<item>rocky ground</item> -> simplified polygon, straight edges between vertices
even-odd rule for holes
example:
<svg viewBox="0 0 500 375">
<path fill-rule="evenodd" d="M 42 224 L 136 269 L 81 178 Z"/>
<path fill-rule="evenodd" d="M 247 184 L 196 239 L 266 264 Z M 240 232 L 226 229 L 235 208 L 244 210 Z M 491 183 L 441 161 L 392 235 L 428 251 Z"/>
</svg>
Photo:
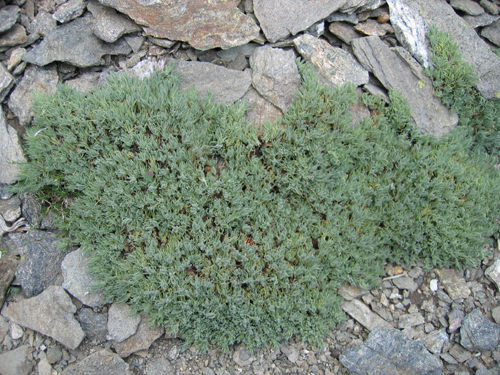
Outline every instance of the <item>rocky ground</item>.
<svg viewBox="0 0 500 375">
<path fill-rule="evenodd" d="M 264 121 L 275 119 L 286 111 L 301 83 L 295 60 L 299 56 L 313 64 L 326 84 L 336 85 L 351 81 L 362 91 L 384 96 L 391 89 L 398 89 L 410 100 L 415 124 L 421 131 L 441 137 L 457 125 L 457 116 L 449 113 L 432 95 L 432 84 L 421 70 L 430 64 L 424 30 L 433 24 L 452 35 L 460 45 L 464 60 L 472 64 L 479 78 L 477 89 L 487 98 L 500 97 L 500 58 L 493 53 L 500 45 L 499 0 L 315 0 L 313 6 L 306 0 L 187 1 L 164 6 L 153 2 L 125 0 L 0 0 L 0 247 L 0 375 L 99 374 L 357 374 L 500 374 L 500 254 L 497 243 L 491 243 L 492 256 L 478 269 L 447 269 L 423 270 L 420 265 L 387 265 L 387 274 L 377 289 L 365 291 L 345 285 L 340 291 L 347 320 L 330 333 L 322 349 L 292 339 L 276 348 L 261 348 L 250 354 L 243 346 L 233 347 L 226 354 L 216 347 L 202 354 L 194 346 L 183 350 L 183 341 L 147 324 L 147 317 L 132 317 L 127 306 L 107 302 L 91 288 L 93 282 L 85 267 L 85 258 L 78 249 L 57 250 L 59 236 L 51 215 L 45 215 L 41 204 L 28 194 L 19 196 L 8 193 L 7 186 L 16 182 L 17 165 L 10 163 L 25 159 L 19 141 L 32 120 L 32 93 L 53 92 L 61 81 L 85 93 L 105 81 L 111 72 L 144 76 L 173 62 L 181 75 L 182 87 L 196 86 L 201 95 L 211 90 L 217 102 L 248 101 L 247 121 L 259 128 Z M 354 125 L 370 114 L 360 103 L 352 107 Z"/>
</svg>

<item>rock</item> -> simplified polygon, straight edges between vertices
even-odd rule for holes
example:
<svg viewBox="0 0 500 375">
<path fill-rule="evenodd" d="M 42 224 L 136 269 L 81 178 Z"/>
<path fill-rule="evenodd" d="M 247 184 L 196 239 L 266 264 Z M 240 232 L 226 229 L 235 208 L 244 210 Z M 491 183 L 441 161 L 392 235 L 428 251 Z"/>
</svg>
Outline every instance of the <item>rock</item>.
<svg viewBox="0 0 500 375">
<path fill-rule="evenodd" d="M 41 92 L 50 94 L 54 94 L 57 89 L 57 84 L 59 79 L 56 66 L 54 65 L 44 68 L 33 66 L 27 68 L 23 77 L 10 96 L 8 103 L 10 109 L 18 118 L 21 125 L 25 126 L 29 124 L 33 116 L 32 103 L 32 94 L 36 92 Z"/>
<path fill-rule="evenodd" d="M 128 305 L 124 304 L 113 303 L 109 309 L 108 314 L 108 340 L 113 340 L 119 343 L 123 341 L 136 333 L 138 326 L 141 321 L 141 315 L 132 316 L 132 309 Z"/>
<path fill-rule="evenodd" d="M 298 52 L 308 61 L 313 64 L 316 69 L 320 74 L 323 80 L 334 86 L 344 84 L 348 82 L 358 86 L 368 83 L 369 77 L 368 71 L 363 68 L 350 53 L 340 48 L 334 47 L 329 44 L 325 41 L 307 34 L 294 39 L 294 44 Z"/>
<path fill-rule="evenodd" d="M 6 32 L 12 28 L 18 20 L 20 12 L 20 8 L 15 5 L 8 5 L 0 9 L 0 33 Z"/>
<path fill-rule="evenodd" d="M 61 23 L 66 23 L 80 16 L 84 11 L 87 5 L 87 1 L 83 0 L 70 0 L 65 2 L 57 8 L 53 15 L 54 19 Z"/>
<path fill-rule="evenodd" d="M 58 346 L 51 348 L 47 349 L 46 356 L 46 358 L 49 364 L 54 364 L 58 362 L 62 359 L 63 355 L 62 349 L 59 347 Z"/>
<path fill-rule="evenodd" d="M 66 81 L 69 86 L 83 93 L 90 93 L 98 84 L 101 73 L 95 72 L 88 71 L 90 72 L 84 72 L 79 76 L 77 78 Z"/>
<path fill-rule="evenodd" d="M 143 45 L 146 38 L 142 36 L 136 36 L 126 35 L 124 38 L 132 49 L 134 53 L 136 53 L 140 51 Z"/>
<path fill-rule="evenodd" d="M 461 339 L 460 344 L 465 348 L 471 351 L 492 351 L 497 349 L 499 343 L 500 333 L 500 326 L 483 317 L 478 309 L 475 309 L 464 318 L 460 332 L 461 334 Z"/>
<path fill-rule="evenodd" d="M 382 0 L 346 0 L 339 9 L 341 12 L 348 13 L 356 12 L 359 13 L 369 10 L 373 10 L 378 8 L 386 1 Z"/>
<path fill-rule="evenodd" d="M 399 329 L 403 329 L 423 324 L 425 323 L 425 320 L 423 316 L 419 313 L 414 313 L 410 314 L 400 315 L 398 326 Z"/>
<path fill-rule="evenodd" d="M 480 0 L 480 5 L 489 13 L 493 15 L 497 15 L 499 12 L 499 6 L 492 2 L 488 0 Z"/>
<path fill-rule="evenodd" d="M 448 33 L 459 46 L 459 52 L 462 56 L 463 61 L 471 65 L 477 77 L 476 87 L 485 99 L 496 99 L 500 94 L 500 59 L 489 49 L 487 45 L 473 29 L 465 24 L 461 18 L 445 0 L 388 0 L 391 11 L 391 20 L 396 31 L 396 35 L 405 47 L 409 43 L 403 41 L 411 38 L 411 34 L 415 33 L 416 27 L 420 30 L 418 35 L 424 34 L 428 27 L 435 24 L 440 31 Z M 406 15 L 406 22 L 397 27 L 398 21 L 393 16 L 394 3 L 399 5 Z M 425 45 L 419 45 L 419 50 L 410 50 L 414 57 L 424 53 Z M 423 18 L 425 24 L 420 23 Z M 400 31 L 398 36 L 398 27 Z"/>
<path fill-rule="evenodd" d="M 41 360 L 40 361 L 37 366 L 38 368 L 38 375 L 51 375 L 52 373 L 52 367 L 46 358 L 45 358 Z"/>
<path fill-rule="evenodd" d="M 34 330 L 42 334 L 50 337 L 71 349 L 75 349 L 79 346 L 85 335 L 80 326 L 73 316 L 76 311 L 76 308 L 71 301 L 71 299 L 62 287 L 54 286 L 50 286 L 42 293 L 35 297 L 17 302 L 11 303 L 3 308 L 2 315 L 24 327 Z"/>
<path fill-rule="evenodd" d="M 14 340 L 16 340 L 22 338 L 24 333 L 22 327 L 15 323 L 11 323 L 10 328 L 10 337 Z"/>
<path fill-rule="evenodd" d="M 165 331 L 163 327 L 151 327 L 147 317 L 142 317 L 141 321 L 137 329 L 136 333 L 123 341 L 114 344 L 114 348 L 119 356 L 123 358 L 130 356 L 133 353 L 137 352 L 141 350 L 147 350 L 155 340 L 157 340 Z"/>
<path fill-rule="evenodd" d="M 450 349 L 448 353 L 459 363 L 462 363 L 467 361 L 472 357 L 472 353 L 471 353 L 458 344 L 454 344 Z"/>
<path fill-rule="evenodd" d="M 361 35 L 350 25 L 344 22 L 332 22 L 329 27 L 329 31 L 345 43 L 350 45 L 353 40 L 361 37 Z"/>
<path fill-rule="evenodd" d="M 499 323 L 500 325 L 500 306 L 497 306 L 491 310 L 492 317 L 498 325 Z"/>
<path fill-rule="evenodd" d="M 365 35 L 376 35 L 382 37 L 389 33 L 392 34 L 394 33 L 394 30 L 390 24 L 386 23 L 380 23 L 375 20 L 369 19 L 364 22 L 358 24 L 354 26 L 355 30 Z"/>
<path fill-rule="evenodd" d="M 370 334 L 364 344 L 356 348 L 348 349 L 340 357 L 340 361 L 352 374 L 371 374 L 376 375 L 399 374 L 422 374 L 434 375 L 443 374 L 441 363 L 430 353 L 425 348 L 421 343 L 410 339 L 403 333 L 394 329 L 385 329 L 381 327 L 377 327 Z"/>
<path fill-rule="evenodd" d="M 455 331 L 459 328 L 461 327 L 465 314 L 463 311 L 459 310 L 454 310 L 448 315 L 449 327 L 448 326 L 449 330 L 450 333 Z"/>
<path fill-rule="evenodd" d="M 486 26 L 490 25 L 494 22 L 500 19 L 500 16 L 495 16 L 485 13 L 479 16 L 467 16 L 463 17 L 463 19 L 470 27 L 474 28 Z"/>
<path fill-rule="evenodd" d="M 445 328 L 432 332 L 427 335 L 423 341 L 426 348 L 432 353 L 437 354 L 441 353 L 444 344 L 449 340 L 449 337 Z"/>
<path fill-rule="evenodd" d="M 495 260 L 493 264 L 486 269 L 484 275 L 493 282 L 494 282 L 498 289 L 500 290 L 500 260 L 498 259 L 496 260 Z"/>
<path fill-rule="evenodd" d="M 19 196 L 15 196 L 11 198 L 6 200 L 0 200 L 0 213 L 7 222 L 13 222 L 17 220 L 21 215 L 21 202 L 18 197 Z"/>
<path fill-rule="evenodd" d="M 65 255 L 57 246 L 60 239 L 58 236 L 50 232 L 45 232 L 37 230 L 31 230 L 26 233 L 12 233 L 8 236 L 16 245 L 22 257 L 16 272 L 16 277 L 23 288 L 24 292 L 28 298 L 35 296 L 43 292 L 48 286 L 56 284 L 61 277 L 61 270 L 60 265 Z"/>
<path fill-rule="evenodd" d="M 392 280 L 393 284 L 399 289 L 402 289 L 410 291 L 412 293 L 416 291 L 418 287 L 418 283 L 417 285 L 410 277 L 399 277 L 401 278 L 396 278 Z"/>
<path fill-rule="evenodd" d="M 252 85 L 263 97 L 284 112 L 286 112 L 293 101 L 297 91 L 300 87 L 301 79 L 295 60 L 295 56 L 293 52 L 267 46 L 263 46 L 256 49 L 250 58 L 250 65 L 252 69 Z"/>
<path fill-rule="evenodd" d="M 346 0 L 314 0 L 313 2 L 306 0 L 280 0 L 276 1 L 260 0 L 254 0 L 254 12 L 266 37 L 269 42 L 273 43 L 286 38 L 290 35 L 295 35 L 299 32 L 307 29 L 317 22 L 327 17 L 338 9 Z"/>
<path fill-rule="evenodd" d="M 22 210 L 22 214 L 32 228 L 38 228 L 42 219 L 41 206 L 39 201 L 33 194 L 29 193 L 20 193 L 19 197 L 22 203 L 21 208 Z"/>
<path fill-rule="evenodd" d="M 181 89 L 188 89 L 193 86 L 197 89 L 199 96 L 203 96 L 210 92 L 213 94 L 213 101 L 216 103 L 233 103 L 242 97 L 246 92 L 250 86 L 252 80 L 251 73 L 247 70 L 243 72 L 225 68 L 214 64 L 204 62 L 186 61 L 174 60 L 175 69 L 181 75 Z"/>
<path fill-rule="evenodd" d="M 106 43 L 95 36 L 91 30 L 91 25 L 93 20 L 93 16 L 84 16 L 76 19 L 53 30 L 49 31 L 41 43 L 23 56 L 23 60 L 36 65 L 44 66 L 54 61 L 59 61 L 68 63 L 81 68 L 86 67 L 100 65 L 102 64 L 101 57 L 104 55 L 111 55 L 128 54 L 132 50 L 123 38 L 113 44 Z"/>
<path fill-rule="evenodd" d="M 246 57 L 250 57 L 255 51 L 260 46 L 256 43 L 248 43 L 241 46 L 234 47 L 226 50 L 217 51 L 216 53 L 219 58 L 226 62 L 230 62 L 236 59 L 239 54 L 241 54 Z"/>
<path fill-rule="evenodd" d="M 146 374 L 151 375 L 177 375 L 174 369 L 168 360 L 168 359 L 163 356 L 156 356 L 150 359 L 149 359 L 146 365 Z"/>
<path fill-rule="evenodd" d="M 142 30 L 136 23 L 122 15 L 118 14 L 114 9 L 104 6 L 95 0 L 91 0 L 88 4 L 87 8 L 93 15 L 95 20 L 92 25 L 92 30 L 97 37 L 109 43 L 115 43 L 121 36 Z"/>
<path fill-rule="evenodd" d="M 134 374 L 129 370 L 128 364 L 121 359 L 118 355 L 104 349 L 95 352 L 82 360 L 67 367 L 60 375 L 130 375 Z"/>
<path fill-rule="evenodd" d="M 250 88 L 240 100 L 247 103 L 247 109 L 245 115 L 247 123 L 254 126 L 259 134 L 262 134 L 264 123 L 274 121 L 283 115 L 282 111 L 264 98 L 254 89 Z"/>
<path fill-rule="evenodd" d="M 101 343 L 106 341 L 106 337 L 108 333 L 107 328 L 107 320 L 106 316 L 102 314 L 94 313 L 92 309 L 87 308 L 83 308 L 78 315 L 78 319 L 80 323 L 82 328 L 89 340 Z"/>
<path fill-rule="evenodd" d="M 0 309 L 4 303 L 5 295 L 15 276 L 15 274 L 19 261 L 13 256 L 5 256 L 5 255 L 0 258 Z"/>
<path fill-rule="evenodd" d="M 484 10 L 478 3 L 471 0 L 451 0 L 450 5 L 455 9 L 462 11 L 467 14 L 469 15 L 476 16 L 480 15 L 484 13 Z"/>
<path fill-rule="evenodd" d="M 80 249 L 78 249 L 66 255 L 61 264 L 61 267 L 64 280 L 62 287 L 68 291 L 72 295 L 86 305 L 92 307 L 96 307 L 101 306 L 109 302 L 109 301 L 104 298 L 101 293 L 94 291 L 95 282 L 87 270 L 87 258 Z"/>
<path fill-rule="evenodd" d="M 25 43 L 28 39 L 25 28 L 18 24 L 16 24 L 6 32 L 0 35 L 0 48 L 16 46 Z"/>
<path fill-rule="evenodd" d="M 11 71 L 22 62 L 22 56 L 26 53 L 26 49 L 19 47 L 14 49 L 11 53 L 7 62 L 7 70 Z"/>
<path fill-rule="evenodd" d="M 257 359 L 254 356 L 249 353 L 243 345 L 239 345 L 241 346 L 237 347 L 233 354 L 233 359 L 239 366 L 243 367 L 248 366 Z"/>
<path fill-rule="evenodd" d="M 16 130 L 9 125 L 8 124 L 2 109 L 0 107 L 0 183 L 5 184 L 14 184 L 18 179 L 19 168 L 18 165 L 13 163 L 25 161 L 24 154 L 22 150 Z"/>
<path fill-rule="evenodd" d="M 201 50 L 206 50 L 219 47 L 223 49 L 245 44 L 257 37 L 259 33 L 259 28 L 251 18 L 240 12 L 236 5 L 236 0 L 206 2 L 194 1 L 172 2 L 163 0 L 153 1 L 129 0 L 99 0 L 102 4 L 107 5 L 127 15 L 140 25 L 144 26 L 147 34 L 156 37 L 187 42 L 194 48 Z"/>
<path fill-rule="evenodd" d="M 482 29 L 481 33 L 481 37 L 482 36 L 487 39 L 491 42 L 498 46 L 500 46 L 500 21 L 496 21 L 491 25 Z"/>
<path fill-rule="evenodd" d="M 28 28 L 28 33 L 32 34 L 36 33 L 42 36 L 44 36 L 52 30 L 54 30 L 57 26 L 57 21 L 53 18 L 51 14 L 44 11 L 40 10 L 34 20 L 30 24 Z"/>
<path fill-rule="evenodd" d="M 31 372 L 31 368 L 30 363 L 27 358 L 29 351 L 29 347 L 24 345 L 16 349 L 9 351 L 3 352 L 0 356 L 0 374 L 5 375 L 27 375 Z"/>
<path fill-rule="evenodd" d="M 365 295 L 369 294 L 369 291 L 366 290 L 359 287 L 355 287 L 348 284 L 344 284 L 338 289 L 337 293 L 341 296 L 346 300 L 350 301 L 354 299 L 357 299 Z"/>
<path fill-rule="evenodd" d="M 14 84 L 15 83 L 14 78 L 4 66 L 1 62 L 0 65 L 0 102 L 2 102 L 7 95 Z"/>
<path fill-rule="evenodd" d="M 340 22 L 338 21 L 348 22 L 355 25 L 359 23 L 359 21 L 358 17 L 356 13 L 350 13 L 336 12 L 329 15 L 326 19 L 326 21 L 331 23 Z"/>
<path fill-rule="evenodd" d="M 288 359 L 291 363 L 295 363 L 298 360 L 300 353 L 296 346 L 288 344 L 287 342 L 283 342 L 280 346 L 280 350 Z"/>
<path fill-rule="evenodd" d="M 455 300 L 463 298 L 467 298 L 470 294 L 470 290 L 467 285 L 463 277 L 459 276 L 456 270 L 452 269 L 438 269 L 435 271 L 439 278 L 441 286 L 445 289 L 451 299 Z"/>
<path fill-rule="evenodd" d="M 433 85 L 429 78 L 424 75 L 422 69 L 415 60 L 410 60 L 411 56 L 401 49 L 390 49 L 378 36 L 371 36 L 353 40 L 352 44 L 354 53 L 364 68 L 373 73 L 387 90 L 399 90 L 403 97 L 407 99 L 412 112 L 412 117 L 417 128 L 425 133 L 440 136 L 445 135 L 453 129 L 458 122 L 458 116 L 449 112 L 433 94 Z"/>
<path fill-rule="evenodd" d="M 387 322 L 371 311 L 368 306 L 356 299 L 351 300 L 353 301 L 343 301 L 341 304 L 342 309 L 362 325 L 370 331 L 374 330 L 376 326 L 377 327 L 382 327 L 388 329 L 393 329 L 392 325 Z"/>
</svg>

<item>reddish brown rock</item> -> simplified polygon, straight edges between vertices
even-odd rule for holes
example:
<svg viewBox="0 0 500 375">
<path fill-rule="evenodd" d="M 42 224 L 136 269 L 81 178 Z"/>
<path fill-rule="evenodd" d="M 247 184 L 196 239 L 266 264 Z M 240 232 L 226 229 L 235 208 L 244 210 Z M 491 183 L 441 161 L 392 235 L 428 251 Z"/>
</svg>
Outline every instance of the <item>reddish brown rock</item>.
<svg viewBox="0 0 500 375">
<path fill-rule="evenodd" d="M 247 43 L 259 35 L 259 28 L 252 19 L 240 12 L 237 7 L 238 0 L 214 0 L 210 1 L 194 0 L 175 1 L 167 0 L 98 0 L 103 4 L 112 7 L 121 12 L 126 14 L 139 24 L 144 26 L 147 34 L 155 37 L 188 42 L 195 48 L 201 50 L 206 50 L 219 47 L 225 49 Z"/>
</svg>

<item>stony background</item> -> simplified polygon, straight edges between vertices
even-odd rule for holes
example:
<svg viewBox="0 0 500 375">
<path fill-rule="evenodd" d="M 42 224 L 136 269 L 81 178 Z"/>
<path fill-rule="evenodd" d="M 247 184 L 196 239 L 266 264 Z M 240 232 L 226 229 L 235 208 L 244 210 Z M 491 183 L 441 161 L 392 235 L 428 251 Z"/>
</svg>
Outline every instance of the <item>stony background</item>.
<svg viewBox="0 0 500 375">
<path fill-rule="evenodd" d="M 487 98 L 500 98 L 500 58 L 493 53 L 500 45 L 500 0 L 220 0 L 216 1 L 62 0 L 0 0 L 0 309 L 0 375 L 167 374 L 365 374 L 500 374 L 500 255 L 498 244 L 491 243 L 493 254 L 479 269 L 447 269 L 423 270 L 421 265 L 387 264 L 387 275 L 376 289 L 367 292 L 347 285 L 340 290 L 347 319 L 332 332 L 321 349 L 293 339 L 282 343 L 279 348 L 261 348 L 250 354 L 243 346 L 232 347 L 227 354 L 215 347 L 203 354 L 194 347 L 183 349 L 183 339 L 148 325 L 146 316 L 131 316 L 129 307 L 107 301 L 92 289 L 93 280 L 86 271 L 86 257 L 77 249 L 57 250 L 59 235 L 51 214 L 45 216 L 41 204 L 29 195 L 11 195 L 6 187 L 16 182 L 17 166 L 13 162 L 25 160 L 20 141 L 32 118 L 32 93 L 54 92 L 60 81 L 87 93 L 115 72 L 143 77 L 173 61 L 182 78 L 182 87 L 196 86 L 202 96 L 210 90 L 218 102 L 248 101 L 247 121 L 260 130 L 264 121 L 277 119 L 287 110 L 301 81 L 294 59 L 300 56 L 314 65 L 324 83 L 335 85 L 352 82 L 362 91 L 385 97 L 388 89 L 399 89 L 411 102 L 414 124 L 424 132 L 440 136 L 452 130 L 458 121 L 432 95 L 432 85 L 422 70 L 430 64 L 425 32 L 432 23 L 452 35 L 459 44 L 464 60 L 473 66 L 479 80 L 476 88 Z M 351 107 L 354 126 L 370 113 L 360 104 Z"/>
</svg>

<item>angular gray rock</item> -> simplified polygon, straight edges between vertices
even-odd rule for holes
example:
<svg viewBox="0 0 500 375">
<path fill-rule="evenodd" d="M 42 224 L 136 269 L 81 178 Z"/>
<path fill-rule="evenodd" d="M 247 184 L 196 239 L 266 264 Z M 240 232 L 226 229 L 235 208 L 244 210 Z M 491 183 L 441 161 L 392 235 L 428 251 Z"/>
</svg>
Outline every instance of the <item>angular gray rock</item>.
<svg viewBox="0 0 500 375">
<path fill-rule="evenodd" d="M 0 200 L 0 213 L 7 222 L 13 222 L 17 220 L 21 215 L 21 202 L 18 196 L 13 197 L 6 200 Z M 1 150 L 0 153 L 1 155 Z"/>
<path fill-rule="evenodd" d="M 147 34 L 156 37 L 187 42 L 193 47 L 200 50 L 206 50 L 219 47 L 223 49 L 245 44 L 259 36 L 259 28 L 252 19 L 239 11 L 236 0 L 218 1 L 187 1 L 175 2 L 164 0 L 149 1 L 135 0 L 98 0 L 103 4 L 116 9 L 120 12 L 126 14 L 137 23 L 144 26 Z"/>
<path fill-rule="evenodd" d="M 129 356 L 133 353 L 137 352 L 141 350 L 148 350 L 152 343 L 156 340 L 165 332 L 164 328 L 160 327 L 151 327 L 147 317 L 143 317 L 137 329 L 136 333 L 125 340 L 114 344 L 114 348 L 120 357 L 125 358 Z"/>
<path fill-rule="evenodd" d="M 364 22 L 356 24 L 353 28 L 364 35 L 376 35 L 381 37 L 387 34 L 394 34 L 394 30 L 389 23 L 380 23 L 373 19 L 369 19 Z"/>
<path fill-rule="evenodd" d="M 415 60 L 410 60 L 412 56 L 405 56 L 404 51 L 391 49 L 378 36 L 370 36 L 353 40 L 352 44 L 354 53 L 364 68 L 373 73 L 386 89 L 398 91 L 406 98 L 411 109 L 416 128 L 425 133 L 440 136 L 445 135 L 453 129 L 458 122 L 458 116 L 449 112 L 433 94 L 433 85 L 429 78 L 424 75 L 422 69 Z"/>
<path fill-rule="evenodd" d="M 156 356 L 147 361 L 146 367 L 146 374 L 151 375 L 176 375 L 176 371 L 172 366 L 167 358 L 163 356 Z"/>
<path fill-rule="evenodd" d="M 108 313 L 108 339 L 113 340 L 119 343 L 123 341 L 136 333 L 138 326 L 141 321 L 141 315 L 135 315 L 134 317 L 132 310 L 128 305 L 124 304 L 113 303 L 110 307 Z"/>
<path fill-rule="evenodd" d="M 2 108 L 0 108 L 0 183 L 5 184 L 14 184 L 18 179 L 19 166 L 13 163 L 25 161 L 24 154 L 19 141 L 18 135 L 15 129 L 8 125 L 4 114 Z"/>
<path fill-rule="evenodd" d="M 470 294 L 470 290 L 467 285 L 463 277 L 460 276 L 456 270 L 452 269 L 437 269 L 436 272 L 439 278 L 440 284 L 446 291 L 451 299 L 455 300 L 463 298 L 467 298 Z"/>
<path fill-rule="evenodd" d="M 485 13 L 479 16 L 467 16 L 463 17 L 463 19 L 470 27 L 474 28 L 487 26 L 500 19 L 500 16 L 495 16 Z"/>
<path fill-rule="evenodd" d="M 105 342 L 108 331 L 107 330 L 107 319 L 105 315 L 96 313 L 90 308 L 82 308 L 78 314 L 78 319 L 85 334 L 89 340 L 99 343 Z"/>
<path fill-rule="evenodd" d="M 230 69 L 210 63 L 204 62 L 173 60 L 176 71 L 181 75 L 181 89 L 188 89 L 193 86 L 196 88 L 200 96 L 204 96 L 210 91 L 213 95 L 213 101 L 217 103 L 233 103 L 242 97 L 246 92 L 250 86 L 252 79 L 251 74 L 249 70 L 241 71 Z"/>
<path fill-rule="evenodd" d="M 369 10 L 373 10 L 378 8 L 386 1 L 382 0 L 345 0 L 341 7 L 340 6 L 339 11 L 346 13 L 350 13 L 355 12 L 360 13 Z"/>
<path fill-rule="evenodd" d="M 81 75 L 74 79 L 69 80 L 65 82 L 71 87 L 83 93 L 90 93 L 98 84 L 100 76 L 100 72 L 82 72 Z"/>
<path fill-rule="evenodd" d="M 340 48 L 332 46 L 325 41 L 314 37 L 308 34 L 304 34 L 299 37 L 294 39 L 294 44 L 298 52 L 308 61 L 313 65 L 320 74 L 324 81 L 331 85 L 341 85 L 350 82 L 357 86 L 366 84 L 369 80 L 369 74 L 367 70 L 360 65 L 354 57 L 348 52 Z"/>
<path fill-rule="evenodd" d="M 49 31 L 41 43 L 23 56 L 23 60 L 36 65 L 43 66 L 55 61 L 65 62 L 80 68 L 94 66 L 102 64 L 101 57 L 108 54 L 112 55 L 127 54 L 131 52 L 130 47 L 123 38 L 113 44 L 106 43 L 95 36 L 91 30 L 91 26 L 93 19 L 92 15 L 91 16 L 80 17 L 68 23 Z"/>
<path fill-rule="evenodd" d="M 349 301 L 343 301 L 341 304 L 342 309 L 351 316 L 362 325 L 370 331 L 372 331 L 377 327 L 382 327 L 388 329 L 393 329 L 392 325 L 383 319 L 378 315 L 372 312 L 369 307 L 362 302 L 356 299 Z"/>
<path fill-rule="evenodd" d="M 341 40 L 345 43 L 350 45 L 353 40 L 362 37 L 353 27 L 345 22 L 332 22 L 329 27 L 330 32 Z"/>
<path fill-rule="evenodd" d="M 482 36 L 487 39 L 491 42 L 498 46 L 500 46 L 500 21 L 496 21 L 491 25 L 482 29 L 481 33 L 481 37 Z"/>
<path fill-rule="evenodd" d="M 426 348 L 432 353 L 437 354 L 441 353 L 444 343 L 448 341 L 449 337 L 447 333 L 445 328 L 432 332 L 427 335 L 423 341 Z"/>
<path fill-rule="evenodd" d="M 53 16 L 54 19 L 61 23 L 66 23 L 78 17 L 83 13 L 86 8 L 87 2 L 86 0 L 69 0 L 58 7 L 54 13 Z"/>
<path fill-rule="evenodd" d="M 392 280 L 394 284 L 398 289 L 402 289 L 410 291 L 412 293 L 416 291 L 419 285 L 415 283 L 412 278 L 408 277 L 399 277 L 401 278 L 396 278 Z"/>
<path fill-rule="evenodd" d="M 301 83 L 301 78 L 295 60 L 295 54 L 291 51 L 285 51 L 281 49 L 264 46 L 256 49 L 250 58 L 250 65 L 252 69 L 252 85 L 263 97 L 285 113 L 291 104 Z"/>
<path fill-rule="evenodd" d="M 61 267 L 64 280 L 62 287 L 84 304 L 91 307 L 96 307 L 101 306 L 109 302 L 102 295 L 102 294 L 93 290 L 95 282 L 89 273 L 87 267 L 87 258 L 80 249 L 78 249 L 66 255 L 61 264 Z"/>
<path fill-rule="evenodd" d="M 14 84 L 15 83 L 14 78 L 4 66 L 1 62 L 0 65 L 0 102 L 2 102 L 7 95 Z"/>
<path fill-rule="evenodd" d="M 55 93 L 57 89 L 57 84 L 59 79 L 56 66 L 54 65 L 44 68 L 35 66 L 31 66 L 27 68 L 22 79 L 11 94 L 8 101 L 8 105 L 10 109 L 18 118 L 21 125 L 25 126 L 29 124 L 33 116 L 32 103 L 32 94 L 35 92 L 39 92 L 51 94 Z"/>
<path fill-rule="evenodd" d="M 5 375 L 27 375 L 31 372 L 31 368 L 30 363 L 27 358 L 29 351 L 29 347 L 24 345 L 13 350 L 4 352 L 0 356 L 0 374 Z"/>
<path fill-rule="evenodd" d="M 283 115 L 282 111 L 274 105 L 265 99 L 254 89 L 250 88 L 240 100 L 247 103 L 247 111 L 245 112 L 245 116 L 247 123 L 253 125 L 257 130 L 258 134 L 262 134 L 264 123 L 274 121 Z"/>
<path fill-rule="evenodd" d="M 476 16 L 477 16 L 482 14 L 486 12 L 484 10 L 478 3 L 471 0 L 450 0 L 450 4 L 453 8 L 464 12 L 469 15 Z"/>
<path fill-rule="evenodd" d="M 67 367 L 60 375 L 133 375 L 133 372 L 129 371 L 129 367 L 127 363 L 122 360 L 118 355 L 104 349 L 93 353 L 80 361 Z"/>
<path fill-rule="evenodd" d="M 423 316 L 419 313 L 414 313 L 410 314 L 405 314 L 401 315 L 399 319 L 398 326 L 399 329 L 403 329 L 423 324 L 425 323 L 425 320 Z"/>
<path fill-rule="evenodd" d="M 38 295 L 51 285 L 55 285 L 61 278 L 61 263 L 64 258 L 65 253 L 56 246 L 60 240 L 54 233 L 35 230 L 31 230 L 26 233 L 12 233 L 8 236 L 16 245 L 22 257 L 16 272 L 16 277 L 22 287 L 24 292 L 28 298 Z"/>
<path fill-rule="evenodd" d="M 115 43 L 121 36 L 143 30 L 137 24 L 125 16 L 117 13 L 114 9 L 104 6 L 95 0 L 91 0 L 87 6 L 88 10 L 93 14 L 95 20 L 92 25 L 92 31 L 97 37 L 108 43 Z"/>
<path fill-rule="evenodd" d="M 19 24 L 15 24 L 12 28 L 4 33 L 0 34 L 0 48 L 11 47 L 25 43 L 28 39 L 25 28 Z"/>
<path fill-rule="evenodd" d="M 432 25 L 436 25 L 440 31 L 448 33 L 459 46 L 459 51 L 464 61 L 472 66 L 477 77 L 476 87 L 486 99 L 500 99 L 500 59 L 488 47 L 473 28 L 469 27 L 445 0 L 387 0 L 391 10 L 391 19 L 399 39 L 403 45 L 407 44 L 404 39 L 410 40 L 418 27 L 420 36 Z M 393 18 L 394 3 L 400 4 L 407 17 L 401 24 L 400 31 L 409 31 L 410 35 L 402 32 L 398 33 L 398 29 Z M 427 46 L 422 46 L 421 51 L 410 51 L 417 57 Z M 422 26 L 418 20 L 424 20 L 426 25 Z"/>
<path fill-rule="evenodd" d="M 5 299 L 5 295 L 7 291 L 15 276 L 15 274 L 19 261 L 13 256 L 5 255 L 0 258 L 0 308 L 2 307 Z"/>
<path fill-rule="evenodd" d="M 327 17 L 345 3 L 345 0 L 277 0 L 273 1 L 265 0 L 254 0 L 253 4 L 255 14 L 266 37 L 269 42 L 273 43 L 286 38 L 290 35 L 295 35 L 299 32 L 305 30 L 317 22 Z"/>
<path fill-rule="evenodd" d="M 500 336 L 500 325 L 493 323 L 481 315 L 479 309 L 475 309 L 464 318 L 460 331 L 461 339 L 460 343 L 462 346 L 470 351 L 492 351 L 498 348 Z"/>
<path fill-rule="evenodd" d="M 57 21 L 53 18 L 51 14 L 44 11 L 40 10 L 34 20 L 30 24 L 27 31 L 31 34 L 36 33 L 42 36 L 44 36 L 49 32 L 57 27 Z"/>
<path fill-rule="evenodd" d="M 442 364 L 420 343 L 410 339 L 403 333 L 394 329 L 389 330 L 377 327 L 370 334 L 364 344 L 356 348 L 348 349 L 339 358 L 341 363 L 353 374 L 390 375 L 409 374 L 432 375 L 443 375 L 442 368 Z"/>
<path fill-rule="evenodd" d="M 0 9 L 0 33 L 6 32 L 12 28 L 16 23 L 20 13 L 20 8 L 16 5 L 7 5 Z"/>
<path fill-rule="evenodd" d="M 500 260 L 498 259 L 494 261 L 494 263 L 487 268 L 484 273 L 487 278 L 494 282 L 498 290 L 500 290 Z"/>
<path fill-rule="evenodd" d="M 35 297 L 17 302 L 11 303 L 2 309 L 2 315 L 24 327 L 28 328 L 50 337 L 71 349 L 75 349 L 79 346 L 85 335 L 79 324 L 76 320 L 73 315 L 76 311 L 76 308 L 71 301 L 71 299 L 62 287 L 54 286 L 50 286 L 42 293 Z"/>
</svg>

